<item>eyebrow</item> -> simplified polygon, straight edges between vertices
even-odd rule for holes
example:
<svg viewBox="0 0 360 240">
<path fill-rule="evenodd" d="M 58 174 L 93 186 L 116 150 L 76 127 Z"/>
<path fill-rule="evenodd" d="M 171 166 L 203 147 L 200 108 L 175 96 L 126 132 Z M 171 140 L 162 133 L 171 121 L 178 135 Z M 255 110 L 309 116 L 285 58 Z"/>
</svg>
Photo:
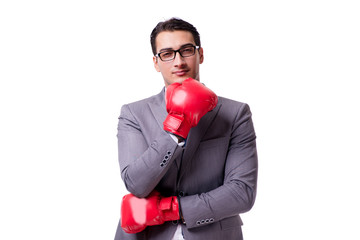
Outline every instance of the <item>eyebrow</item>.
<svg viewBox="0 0 360 240">
<path fill-rule="evenodd" d="M 182 45 L 181 45 L 179 49 L 190 46 L 194 46 L 194 44 L 192 43 L 187 43 Z M 172 48 L 163 48 L 162 50 L 161 48 L 159 52 L 169 51 L 170 50 L 175 50 Z"/>
</svg>

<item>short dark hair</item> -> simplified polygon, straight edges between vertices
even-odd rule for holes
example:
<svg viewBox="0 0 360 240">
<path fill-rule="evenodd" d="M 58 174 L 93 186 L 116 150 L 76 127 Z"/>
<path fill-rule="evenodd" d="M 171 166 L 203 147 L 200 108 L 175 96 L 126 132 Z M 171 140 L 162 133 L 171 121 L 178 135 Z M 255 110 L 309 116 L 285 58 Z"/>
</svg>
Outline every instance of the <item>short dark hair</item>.
<svg viewBox="0 0 360 240">
<path fill-rule="evenodd" d="M 156 55 L 156 43 L 155 43 L 157 35 L 161 32 L 166 31 L 173 31 L 178 30 L 189 31 L 193 36 L 196 46 L 200 46 L 201 48 L 200 35 L 195 27 L 191 24 L 181 19 L 177 18 L 171 18 L 171 19 L 161 22 L 158 23 L 151 33 L 150 38 L 151 45 L 153 54 Z"/>
</svg>

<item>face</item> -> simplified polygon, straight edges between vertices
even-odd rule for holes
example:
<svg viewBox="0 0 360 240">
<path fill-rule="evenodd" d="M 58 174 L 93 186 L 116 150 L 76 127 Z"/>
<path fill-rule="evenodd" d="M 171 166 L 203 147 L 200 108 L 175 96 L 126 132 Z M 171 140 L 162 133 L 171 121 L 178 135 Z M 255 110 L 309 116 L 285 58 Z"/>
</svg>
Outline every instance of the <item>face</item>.
<svg viewBox="0 0 360 240">
<path fill-rule="evenodd" d="M 158 57 L 153 57 L 154 66 L 156 70 L 162 74 L 166 87 L 171 84 L 175 82 L 179 82 L 180 83 L 187 78 L 191 78 L 195 79 L 199 81 L 199 66 L 203 61 L 203 49 L 201 48 L 195 51 L 195 55 L 188 57 L 181 57 L 178 51 L 173 61 L 164 62 Z M 185 46 L 190 44 L 196 46 L 191 32 L 185 31 L 163 31 L 157 35 L 156 40 L 156 49 L 157 53 L 158 53 L 166 49 L 177 50 Z"/>
</svg>

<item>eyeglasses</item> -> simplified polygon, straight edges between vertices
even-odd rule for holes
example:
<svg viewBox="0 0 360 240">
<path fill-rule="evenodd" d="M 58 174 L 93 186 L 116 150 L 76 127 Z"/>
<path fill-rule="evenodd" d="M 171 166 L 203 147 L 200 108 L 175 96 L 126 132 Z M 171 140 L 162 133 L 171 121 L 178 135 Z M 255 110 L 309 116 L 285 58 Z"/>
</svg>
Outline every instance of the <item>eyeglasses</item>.
<svg viewBox="0 0 360 240">
<path fill-rule="evenodd" d="M 155 57 L 159 57 L 162 61 L 171 61 L 176 58 L 176 53 L 179 52 L 180 56 L 183 57 L 189 57 L 194 55 L 196 51 L 196 49 L 199 49 L 199 46 L 187 46 L 176 50 L 167 50 L 160 52 L 155 55 Z"/>
</svg>

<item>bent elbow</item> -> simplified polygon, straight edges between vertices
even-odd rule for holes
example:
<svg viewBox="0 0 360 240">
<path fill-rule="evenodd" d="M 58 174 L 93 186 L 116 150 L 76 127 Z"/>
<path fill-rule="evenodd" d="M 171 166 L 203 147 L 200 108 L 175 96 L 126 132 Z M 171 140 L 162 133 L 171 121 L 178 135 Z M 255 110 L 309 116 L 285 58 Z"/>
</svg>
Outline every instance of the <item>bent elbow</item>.
<svg viewBox="0 0 360 240">
<path fill-rule="evenodd" d="M 148 196 L 151 192 L 153 189 L 145 184 L 138 183 L 134 183 L 125 173 L 123 176 L 122 174 L 123 181 L 128 192 L 132 193 L 135 196 L 139 198 L 144 198 Z"/>
<path fill-rule="evenodd" d="M 139 198 L 143 198 L 147 197 L 150 193 L 152 191 L 148 191 L 145 187 L 137 186 L 133 185 L 131 182 L 127 181 L 124 178 L 124 183 L 127 190 L 127 191 L 131 193 L 135 196 Z"/>
<path fill-rule="evenodd" d="M 255 203 L 256 197 L 256 190 L 248 188 L 245 192 L 246 192 L 245 197 L 242 197 L 242 206 L 241 213 L 247 212 L 251 210 Z"/>
<path fill-rule="evenodd" d="M 251 187 L 248 185 L 240 181 L 234 181 L 232 182 L 236 184 L 232 186 L 236 186 L 237 187 L 233 187 L 233 192 L 237 202 L 238 202 L 238 207 L 237 209 L 239 213 L 244 213 L 249 211 L 253 206 L 255 202 L 256 196 L 256 187 Z"/>
</svg>

